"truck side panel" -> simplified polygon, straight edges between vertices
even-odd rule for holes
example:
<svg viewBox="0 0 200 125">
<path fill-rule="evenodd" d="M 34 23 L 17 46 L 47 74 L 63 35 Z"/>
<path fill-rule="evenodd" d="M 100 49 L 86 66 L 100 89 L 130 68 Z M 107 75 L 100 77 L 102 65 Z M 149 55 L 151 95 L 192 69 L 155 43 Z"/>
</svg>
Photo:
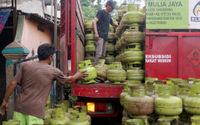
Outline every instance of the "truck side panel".
<svg viewBox="0 0 200 125">
<path fill-rule="evenodd" d="M 146 32 L 145 54 L 146 57 L 145 62 L 146 77 L 156 77 L 160 79 L 161 80 L 165 80 L 168 78 L 177 78 L 188 79 L 188 77 L 200 78 L 200 41 L 199 43 L 200 37 L 200 33 L 198 32 L 191 32 L 191 30 L 187 30 L 187 32 L 173 32 L 169 30 L 169 32 L 150 32 L 148 29 Z"/>
<path fill-rule="evenodd" d="M 182 77 L 186 79 L 186 78 L 191 77 L 200 78 L 200 36 L 198 37 L 185 37 L 183 38 L 182 53 L 183 57 L 182 55 L 182 61 L 183 65 L 182 69 L 183 73 L 182 72 Z"/>
<path fill-rule="evenodd" d="M 60 41 L 61 55 L 60 65 L 63 72 L 65 72 L 66 75 L 69 74 L 73 75 L 78 69 L 78 62 L 84 59 L 84 43 L 85 45 L 84 36 L 84 21 L 82 16 L 82 12 L 81 5 L 79 0 L 62 0 L 61 3 L 61 22 Z M 70 68 L 70 72 L 69 70 Z"/>
<path fill-rule="evenodd" d="M 149 76 L 154 77 L 158 77 L 163 80 L 167 77 L 178 77 L 177 58 L 178 57 L 177 52 L 177 43 L 178 45 L 177 37 L 165 37 L 161 36 L 157 37 L 155 36 L 151 36 L 146 39 L 146 52 L 145 54 L 146 58 L 145 63 L 146 61 L 146 75 Z M 166 57 L 169 56 L 171 57 Z"/>
</svg>

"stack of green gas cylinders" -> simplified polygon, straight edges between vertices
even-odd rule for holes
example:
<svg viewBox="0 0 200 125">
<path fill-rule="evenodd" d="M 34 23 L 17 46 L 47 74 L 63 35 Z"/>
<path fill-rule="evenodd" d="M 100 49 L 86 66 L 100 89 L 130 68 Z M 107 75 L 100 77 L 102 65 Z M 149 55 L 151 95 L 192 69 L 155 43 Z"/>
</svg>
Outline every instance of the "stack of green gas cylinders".
<svg viewBox="0 0 200 125">
<path fill-rule="evenodd" d="M 94 20 L 90 19 L 88 20 L 86 20 L 85 25 L 85 38 L 86 42 L 85 49 L 86 56 L 85 59 L 88 60 L 92 60 L 90 61 L 94 62 L 95 52 L 95 48 L 94 35 L 92 25 L 92 21 Z"/>
<path fill-rule="evenodd" d="M 122 62 L 112 62 L 109 66 L 109 67 L 107 71 L 107 79 L 113 83 L 115 84 L 119 84 L 123 83 L 126 79 L 126 74 L 125 70 L 123 70 L 121 63 Z"/>
<path fill-rule="evenodd" d="M 66 99 L 65 101 L 62 101 L 57 104 L 56 104 L 55 108 L 47 108 L 46 111 L 45 115 L 44 124 L 32 124 L 35 125 L 91 125 L 91 118 L 88 114 L 87 116 L 87 111 L 86 106 L 74 106 L 74 108 L 69 108 L 69 103 Z M 20 125 L 20 121 L 16 120 L 11 120 L 7 121 L 3 121 L 3 125 Z"/>
<path fill-rule="evenodd" d="M 66 99 L 65 101 L 62 101 L 55 105 L 55 108 L 47 109 L 45 115 L 44 125 L 91 125 L 91 119 L 89 115 L 87 115 L 87 111 L 85 106 L 74 106 L 74 108 L 69 108 L 69 103 Z"/>
<path fill-rule="evenodd" d="M 120 102 L 121 104 L 124 108 L 122 122 L 123 125 L 127 125 L 132 123 L 133 124 L 148 125 L 148 115 L 149 115 L 153 112 L 154 106 L 154 101 L 153 97 L 152 97 L 145 95 L 145 89 L 143 85 L 137 84 L 128 84 L 124 87 L 124 91 L 121 93 L 120 98 Z"/>
<path fill-rule="evenodd" d="M 115 34 L 117 37 L 117 41 L 115 45 L 116 56 L 115 57 L 115 61 L 119 61 L 122 62 L 123 68 L 126 70 L 127 74 L 127 82 L 131 84 L 141 84 L 144 79 L 144 65 L 143 67 L 144 61 L 144 42 L 145 40 L 143 19 L 144 15 L 143 14 L 140 10 L 138 5 L 134 4 L 128 4 L 127 7 L 123 6 L 122 5 L 118 11 L 118 19 L 119 25 L 117 29 L 116 30 Z"/>
<path fill-rule="evenodd" d="M 200 79 L 190 78 L 185 80 L 178 78 L 168 78 L 162 81 L 157 78 L 153 78 L 147 77 L 144 84 L 136 84 L 126 83 L 124 87 L 123 91 L 120 96 L 120 104 L 124 107 L 122 122 L 123 125 L 133 124 L 146 125 L 200 125 L 200 86 Z"/>
<path fill-rule="evenodd" d="M 114 59 L 115 53 L 115 36 L 114 32 L 115 30 L 113 26 L 111 25 L 110 24 L 109 30 L 108 37 L 106 45 L 106 56 L 105 61 L 106 59 L 106 64 L 110 64 L 115 61 L 115 57 Z"/>
</svg>

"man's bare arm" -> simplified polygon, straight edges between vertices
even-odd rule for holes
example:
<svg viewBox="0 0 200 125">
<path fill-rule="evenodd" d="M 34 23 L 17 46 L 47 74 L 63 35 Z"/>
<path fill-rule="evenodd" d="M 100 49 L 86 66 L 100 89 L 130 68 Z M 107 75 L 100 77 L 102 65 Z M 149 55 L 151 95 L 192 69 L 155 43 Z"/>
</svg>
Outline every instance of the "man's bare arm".
<svg viewBox="0 0 200 125">
<path fill-rule="evenodd" d="M 77 73 L 72 76 L 68 76 L 65 83 L 68 84 L 66 83 L 71 83 L 77 80 L 78 79 L 83 79 L 89 75 L 84 73 L 87 71 L 83 71 L 81 72 L 75 72 Z"/>
<path fill-rule="evenodd" d="M 95 40 L 98 40 L 99 39 L 99 35 L 97 30 L 97 26 L 98 18 L 95 17 L 92 24 L 94 32 L 95 38 Z"/>
<path fill-rule="evenodd" d="M 4 112 L 8 110 L 8 100 L 10 96 L 13 92 L 15 89 L 17 85 L 17 81 L 13 80 L 13 82 L 12 80 L 8 86 L 7 91 L 6 89 L 6 93 L 4 97 L 3 102 L 0 107 L 0 114 L 3 115 L 6 113 Z"/>
<path fill-rule="evenodd" d="M 17 81 L 13 80 L 12 80 L 8 86 L 8 87 L 6 91 L 6 93 L 4 99 L 7 103 L 10 96 L 13 92 L 17 85 Z"/>
<path fill-rule="evenodd" d="M 112 20 L 112 25 L 116 27 L 118 27 L 118 24 L 113 21 Z"/>
</svg>

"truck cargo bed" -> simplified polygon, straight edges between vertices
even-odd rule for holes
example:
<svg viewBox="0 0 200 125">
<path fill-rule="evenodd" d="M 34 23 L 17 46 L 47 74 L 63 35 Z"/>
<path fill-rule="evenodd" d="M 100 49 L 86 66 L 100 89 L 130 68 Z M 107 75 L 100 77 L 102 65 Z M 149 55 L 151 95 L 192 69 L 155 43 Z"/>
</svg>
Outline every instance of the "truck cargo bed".
<svg viewBox="0 0 200 125">
<path fill-rule="evenodd" d="M 73 84 L 72 87 L 72 95 L 80 96 L 83 97 L 100 98 L 119 98 L 124 86 L 123 84 L 111 84 L 99 83 L 95 83 L 93 84 L 89 84 L 85 85 L 81 84 Z"/>
</svg>

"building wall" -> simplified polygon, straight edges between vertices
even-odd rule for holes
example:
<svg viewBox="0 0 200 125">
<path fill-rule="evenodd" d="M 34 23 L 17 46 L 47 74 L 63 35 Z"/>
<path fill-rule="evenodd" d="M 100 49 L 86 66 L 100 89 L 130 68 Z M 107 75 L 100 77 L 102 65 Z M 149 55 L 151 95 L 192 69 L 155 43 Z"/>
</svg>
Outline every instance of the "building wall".
<svg viewBox="0 0 200 125">
<path fill-rule="evenodd" d="M 36 13 L 41 16 L 44 17 L 43 5 L 43 1 L 41 0 L 17 0 L 17 10 L 20 10 L 27 13 Z"/>
<path fill-rule="evenodd" d="M 37 55 L 37 50 L 38 46 L 44 43 L 51 43 L 51 34 L 50 29 L 46 28 L 45 26 L 41 25 L 38 23 L 27 18 L 25 18 L 24 23 L 23 29 L 22 33 L 21 42 L 27 49 L 29 49 L 30 52 L 28 56 L 26 57 L 29 57 Z M 38 27 L 39 27 L 44 30 L 43 31 L 39 30 Z"/>
<path fill-rule="evenodd" d="M 44 17 L 44 12 L 43 10 L 44 6 L 43 2 L 44 4 L 43 0 L 16 0 L 17 2 L 17 10 L 20 10 L 27 13 L 36 13 L 43 17 Z M 12 0 L 0 0 L 0 8 L 3 7 L 11 7 L 12 5 Z"/>
</svg>

